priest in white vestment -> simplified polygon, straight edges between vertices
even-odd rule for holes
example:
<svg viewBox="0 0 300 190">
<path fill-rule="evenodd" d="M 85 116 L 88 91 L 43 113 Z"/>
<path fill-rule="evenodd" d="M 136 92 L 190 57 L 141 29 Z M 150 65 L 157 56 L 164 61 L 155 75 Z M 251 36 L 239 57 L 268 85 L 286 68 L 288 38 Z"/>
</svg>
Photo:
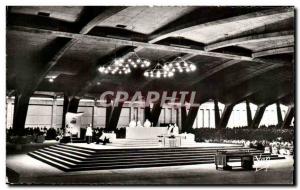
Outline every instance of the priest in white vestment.
<svg viewBox="0 0 300 190">
<path fill-rule="evenodd" d="M 151 124 L 149 120 L 147 118 L 146 121 L 144 123 L 144 127 L 148 127 L 147 128 L 151 127 Z"/>
<path fill-rule="evenodd" d="M 136 121 L 135 120 L 131 120 L 129 124 L 129 127 L 136 127 Z"/>
</svg>

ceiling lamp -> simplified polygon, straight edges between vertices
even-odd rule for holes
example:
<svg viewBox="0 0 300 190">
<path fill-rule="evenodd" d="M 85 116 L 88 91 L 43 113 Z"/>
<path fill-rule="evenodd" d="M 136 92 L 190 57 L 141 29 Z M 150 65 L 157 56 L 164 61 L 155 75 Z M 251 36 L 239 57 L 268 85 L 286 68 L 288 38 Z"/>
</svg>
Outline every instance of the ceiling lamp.
<svg viewBox="0 0 300 190">
<path fill-rule="evenodd" d="M 54 79 L 58 76 L 47 76 L 49 82 L 52 83 L 54 82 Z"/>
<path fill-rule="evenodd" d="M 146 68 L 150 66 L 151 64 L 150 60 L 146 59 L 140 57 L 134 52 L 130 58 L 129 59 L 117 58 L 112 61 L 108 64 L 103 66 L 100 66 L 98 69 L 99 72 L 103 74 L 128 74 L 130 73 L 132 68 L 134 69 L 139 68 Z"/>
<path fill-rule="evenodd" d="M 187 72 L 192 72 L 196 70 L 196 68 L 195 64 L 188 62 L 181 57 L 176 57 L 175 59 L 170 62 L 165 63 L 165 67 L 169 67 L 167 68 L 173 72 L 177 72 L 181 73 L 185 72 L 189 73 Z"/>
<path fill-rule="evenodd" d="M 124 64 L 124 60 L 121 58 L 117 59 L 115 59 L 107 65 L 101 66 L 98 69 L 98 71 L 103 74 L 127 74 L 131 72 L 131 70 L 128 64 Z"/>
<path fill-rule="evenodd" d="M 169 78 L 174 76 L 174 72 L 173 71 L 169 69 L 170 68 L 165 66 L 167 65 L 163 65 L 159 63 L 157 63 L 154 67 L 149 69 L 144 72 L 144 76 L 148 78 Z"/>
<path fill-rule="evenodd" d="M 126 64 L 128 64 L 132 66 L 134 68 L 146 68 L 150 66 L 151 64 L 150 60 L 143 58 L 139 57 L 136 53 L 137 52 L 133 52 L 132 56 L 128 59 L 125 60 Z"/>
</svg>

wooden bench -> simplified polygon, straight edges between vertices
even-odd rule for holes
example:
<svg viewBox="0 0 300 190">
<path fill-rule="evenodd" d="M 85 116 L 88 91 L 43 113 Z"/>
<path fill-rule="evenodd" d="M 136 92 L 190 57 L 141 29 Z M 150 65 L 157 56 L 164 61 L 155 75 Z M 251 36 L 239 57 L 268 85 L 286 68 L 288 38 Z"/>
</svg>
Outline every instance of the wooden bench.
<svg viewBox="0 0 300 190">
<path fill-rule="evenodd" d="M 241 165 L 242 168 L 248 170 L 252 170 L 254 162 L 253 161 L 253 155 L 247 152 L 240 152 L 242 151 L 236 152 L 231 152 L 221 151 L 217 151 L 217 153 L 215 156 L 215 161 L 216 169 L 218 169 L 220 165 L 222 166 L 223 170 L 231 170 L 233 166 L 229 166 L 228 163 L 229 161 L 230 163 L 230 159 L 237 158 L 239 158 Z"/>
</svg>

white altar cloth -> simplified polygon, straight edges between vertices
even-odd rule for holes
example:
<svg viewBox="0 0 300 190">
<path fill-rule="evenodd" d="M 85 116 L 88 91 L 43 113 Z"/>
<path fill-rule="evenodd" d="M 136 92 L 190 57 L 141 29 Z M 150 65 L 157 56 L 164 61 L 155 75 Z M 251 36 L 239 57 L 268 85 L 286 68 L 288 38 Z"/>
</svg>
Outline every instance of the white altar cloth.
<svg viewBox="0 0 300 190">
<path fill-rule="evenodd" d="M 167 134 L 168 128 L 166 127 L 127 127 L 126 130 L 126 138 L 129 139 L 153 139 L 158 137 L 159 136 Z"/>
</svg>

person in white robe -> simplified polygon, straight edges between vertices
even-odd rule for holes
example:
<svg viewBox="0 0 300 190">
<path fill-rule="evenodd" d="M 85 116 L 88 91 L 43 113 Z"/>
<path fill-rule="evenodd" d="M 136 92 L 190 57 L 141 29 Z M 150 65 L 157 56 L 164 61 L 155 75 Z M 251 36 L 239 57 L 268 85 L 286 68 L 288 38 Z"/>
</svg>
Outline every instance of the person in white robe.
<svg viewBox="0 0 300 190">
<path fill-rule="evenodd" d="M 176 136 L 177 135 L 179 135 L 179 127 L 175 124 L 174 123 L 173 132 L 172 134 Z"/>
<path fill-rule="evenodd" d="M 131 120 L 129 124 L 129 127 L 136 127 L 136 121 L 135 120 Z"/>
<path fill-rule="evenodd" d="M 146 121 L 144 123 L 144 127 L 148 128 L 151 127 L 151 124 L 149 120 L 147 118 Z"/>
<path fill-rule="evenodd" d="M 86 134 L 87 144 L 90 144 L 92 141 L 92 137 L 93 133 L 92 126 L 93 125 L 89 124 L 86 130 Z"/>
<path fill-rule="evenodd" d="M 137 127 L 143 127 L 141 123 L 141 121 L 137 121 Z"/>
</svg>

